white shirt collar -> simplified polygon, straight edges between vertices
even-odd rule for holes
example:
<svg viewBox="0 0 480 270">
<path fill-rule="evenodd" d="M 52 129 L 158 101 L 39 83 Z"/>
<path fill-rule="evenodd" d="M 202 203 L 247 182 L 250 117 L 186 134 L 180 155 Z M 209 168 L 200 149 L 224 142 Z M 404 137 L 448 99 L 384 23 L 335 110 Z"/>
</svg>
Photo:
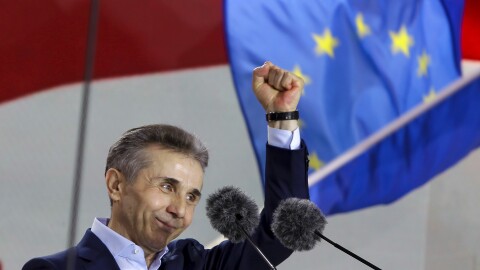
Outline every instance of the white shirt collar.
<svg viewBox="0 0 480 270">
<path fill-rule="evenodd" d="M 122 257 L 127 259 L 132 260 L 145 264 L 145 260 L 144 256 L 143 249 L 130 240 L 124 237 L 111 229 L 107 226 L 109 219 L 107 218 L 95 218 L 92 225 L 91 230 L 106 246 L 117 262 L 118 262 L 117 257 Z M 167 245 L 162 251 L 158 252 L 155 259 L 152 263 L 151 268 L 157 265 L 159 266 L 153 269 L 158 269 L 161 263 L 161 259 L 168 251 Z"/>
</svg>

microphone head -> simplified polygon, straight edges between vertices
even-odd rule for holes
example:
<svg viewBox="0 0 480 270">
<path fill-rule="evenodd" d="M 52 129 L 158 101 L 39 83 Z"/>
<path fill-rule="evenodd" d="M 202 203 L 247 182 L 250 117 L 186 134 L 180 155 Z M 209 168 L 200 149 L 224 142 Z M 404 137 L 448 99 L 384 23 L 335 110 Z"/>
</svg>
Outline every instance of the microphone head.
<svg viewBox="0 0 480 270">
<path fill-rule="evenodd" d="M 210 195 L 206 202 L 206 209 L 207 215 L 213 228 L 222 234 L 231 241 L 235 243 L 241 242 L 246 238 L 242 232 L 242 227 L 248 234 L 252 234 L 259 223 L 258 207 L 254 201 L 243 193 L 240 189 L 232 186 L 228 186 L 220 189 Z"/>
<path fill-rule="evenodd" d="M 310 250 L 315 246 L 316 242 L 322 239 L 314 232 L 322 233 L 327 222 L 325 217 L 318 207 L 308 199 L 289 198 L 282 201 L 274 212 L 273 219 L 271 227 L 274 234 L 284 246 L 290 249 L 300 251 Z"/>
</svg>

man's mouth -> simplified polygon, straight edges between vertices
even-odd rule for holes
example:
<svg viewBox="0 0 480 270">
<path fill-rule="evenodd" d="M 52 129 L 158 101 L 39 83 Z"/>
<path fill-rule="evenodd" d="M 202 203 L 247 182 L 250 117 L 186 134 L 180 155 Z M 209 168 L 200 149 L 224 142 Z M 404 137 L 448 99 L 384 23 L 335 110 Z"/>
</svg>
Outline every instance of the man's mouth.
<svg viewBox="0 0 480 270">
<path fill-rule="evenodd" d="M 178 229 L 178 226 L 175 225 L 169 222 L 163 221 L 161 219 L 157 218 L 155 218 L 157 222 L 160 226 L 161 227 L 165 229 L 170 232 L 172 232 Z"/>
</svg>

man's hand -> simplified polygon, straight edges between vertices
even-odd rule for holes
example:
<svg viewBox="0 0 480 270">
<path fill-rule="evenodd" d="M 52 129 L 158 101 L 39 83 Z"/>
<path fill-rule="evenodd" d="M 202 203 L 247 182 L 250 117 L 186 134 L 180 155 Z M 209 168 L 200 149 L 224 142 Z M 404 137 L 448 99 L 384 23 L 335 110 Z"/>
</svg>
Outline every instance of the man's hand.
<svg viewBox="0 0 480 270">
<path fill-rule="evenodd" d="M 255 95 L 267 113 L 270 112 L 284 112 L 296 110 L 304 84 L 303 80 L 292 73 L 282 69 L 274 65 L 270 62 L 266 62 L 265 64 L 254 69 L 253 74 L 252 85 Z M 292 130 L 296 129 L 298 125 L 296 120 L 290 120 L 286 121 L 273 121 L 269 123 L 269 127 Z"/>
</svg>

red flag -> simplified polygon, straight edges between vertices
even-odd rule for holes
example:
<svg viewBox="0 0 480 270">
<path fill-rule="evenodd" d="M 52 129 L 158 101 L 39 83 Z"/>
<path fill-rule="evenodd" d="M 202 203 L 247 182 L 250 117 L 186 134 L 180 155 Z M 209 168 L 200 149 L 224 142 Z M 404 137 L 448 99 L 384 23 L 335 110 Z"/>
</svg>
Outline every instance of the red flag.
<svg viewBox="0 0 480 270">
<path fill-rule="evenodd" d="M 227 63 L 223 35 L 222 0 L 192 1 L 167 1 L 145 0 L 141 4 L 127 0 L 106 0 L 100 2 L 97 48 L 94 73 L 96 78 L 143 73 Z M 46 88 L 61 84 L 81 81 L 83 77 L 90 1 L 86 0 L 76 1 L 42 1 L 31 0 L 27 1 L 3 1 L 0 11 L 0 53 L 2 58 L 0 62 L 0 84 L 2 88 L 0 95 L 0 102 Z"/>
<path fill-rule="evenodd" d="M 465 0 L 465 9 L 463 22 L 462 29 L 462 54 L 464 59 L 471 59 L 480 60 L 480 2 L 477 0 Z"/>
</svg>

